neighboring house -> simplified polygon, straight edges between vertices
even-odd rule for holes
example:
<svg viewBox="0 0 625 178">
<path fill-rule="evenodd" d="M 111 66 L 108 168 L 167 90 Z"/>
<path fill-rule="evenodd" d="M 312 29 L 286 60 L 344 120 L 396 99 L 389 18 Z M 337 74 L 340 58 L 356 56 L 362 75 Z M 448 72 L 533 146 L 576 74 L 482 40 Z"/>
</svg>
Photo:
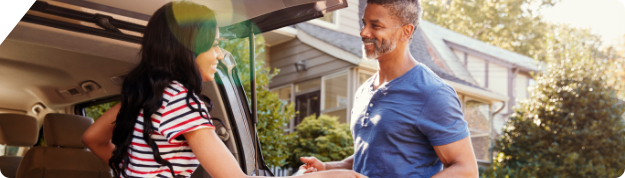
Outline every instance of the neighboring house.
<svg viewBox="0 0 625 178">
<path fill-rule="evenodd" d="M 481 161 L 489 162 L 491 157 L 487 156 L 488 149 L 477 145 L 486 144 L 488 136 L 495 138 L 502 134 L 502 129 L 509 115 L 513 113 L 513 109 L 519 101 L 529 97 L 528 87 L 535 84 L 531 74 L 540 71 L 538 63 L 533 59 L 486 43 L 449 30 L 426 21 L 422 21 L 420 25 L 421 32 L 425 37 L 425 42 L 433 60 L 439 68 L 452 75 L 497 95 L 506 97 L 498 102 L 494 102 L 475 97 L 458 92 L 460 98 L 463 102 L 463 109 L 466 119 L 469 123 L 476 156 Z"/>
<path fill-rule="evenodd" d="M 265 34 L 268 48 L 266 58 L 269 67 L 281 69 L 279 73 L 270 84 L 272 92 L 277 93 L 280 99 L 286 102 L 294 103 L 299 114 L 292 121 L 287 130 L 291 131 L 305 116 L 325 114 L 339 117 L 341 123 L 350 123 L 351 109 L 355 91 L 362 83 L 373 75 L 377 69 L 377 61 L 363 59 L 362 41 L 360 35 L 360 17 L 364 8 L 364 1 L 348 0 L 349 7 L 326 17 L 284 28 Z M 496 47 L 435 25 L 429 22 L 422 21 L 410 44 L 410 52 L 416 60 L 428 67 L 442 79 L 455 88 L 461 101 L 465 118 L 469 123 L 473 145 L 478 161 L 483 165 L 488 165 L 491 160 L 491 140 L 500 131 L 506 117 L 511 112 L 516 100 L 528 97 L 526 88 L 533 83 L 529 73 L 539 70 L 533 59 Z"/>
</svg>

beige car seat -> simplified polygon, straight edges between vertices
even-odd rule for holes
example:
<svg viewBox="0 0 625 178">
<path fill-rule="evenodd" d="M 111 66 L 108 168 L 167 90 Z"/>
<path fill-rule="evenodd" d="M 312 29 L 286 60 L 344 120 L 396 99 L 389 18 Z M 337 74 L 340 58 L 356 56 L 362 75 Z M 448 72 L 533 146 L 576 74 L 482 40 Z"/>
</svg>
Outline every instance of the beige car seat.
<svg viewBox="0 0 625 178">
<path fill-rule="evenodd" d="M 11 146 L 30 147 L 37 143 L 38 129 L 37 122 L 36 118 L 27 115 L 21 114 L 10 114 L 6 113 L 4 114 L 0 114 L 0 144 Z M 0 172 L 5 176 L 11 178 L 15 178 L 18 167 L 22 159 L 22 156 L 0 156 Z"/>
<path fill-rule="evenodd" d="M 48 114 L 44 119 L 43 129 L 44 138 L 47 146 L 43 147 L 35 147 L 29 150 L 24 157 L 18 169 L 17 178 L 31 178 L 35 177 L 40 178 L 107 178 L 112 177 L 108 165 L 93 154 L 86 147 L 81 141 L 81 137 L 85 131 L 94 121 L 90 118 L 75 115 L 59 114 Z"/>
</svg>

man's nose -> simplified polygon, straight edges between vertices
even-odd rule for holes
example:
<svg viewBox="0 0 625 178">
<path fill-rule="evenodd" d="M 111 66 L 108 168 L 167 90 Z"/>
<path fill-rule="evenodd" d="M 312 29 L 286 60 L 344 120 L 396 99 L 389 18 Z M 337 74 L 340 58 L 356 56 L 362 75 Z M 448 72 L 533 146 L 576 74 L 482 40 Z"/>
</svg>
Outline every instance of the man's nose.
<svg viewBox="0 0 625 178">
<path fill-rule="evenodd" d="M 362 38 L 366 38 L 369 39 L 371 38 L 371 34 L 368 29 L 369 28 L 363 27 L 361 30 L 360 35 Z"/>
</svg>

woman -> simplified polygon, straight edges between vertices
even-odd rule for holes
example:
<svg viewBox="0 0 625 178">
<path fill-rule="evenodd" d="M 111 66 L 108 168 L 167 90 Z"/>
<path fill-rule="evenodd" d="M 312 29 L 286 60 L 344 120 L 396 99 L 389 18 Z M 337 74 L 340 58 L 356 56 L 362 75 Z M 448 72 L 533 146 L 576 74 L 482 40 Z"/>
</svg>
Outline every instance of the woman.
<svg viewBox="0 0 625 178">
<path fill-rule="evenodd" d="M 200 163 L 213 178 L 230 178 L 247 177 L 242 171 L 235 159 L 216 134 L 205 105 L 198 98 L 204 81 L 212 81 L 219 60 L 224 57 L 218 45 L 218 29 L 213 11 L 204 6 L 186 1 L 177 1 L 166 4 L 155 12 L 148 24 L 142 41 L 141 62 L 126 77 L 121 91 L 122 97 L 121 102 L 102 115 L 83 135 L 83 141 L 89 149 L 112 168 L 115 177 L 189 177 Z M 330 177 L 351 178 L 364 176 L 352 171 L 346 170 L 303 175 L 299 177 Z M 144 116 L 151 116 L 147 122 Z"/>
</svg>

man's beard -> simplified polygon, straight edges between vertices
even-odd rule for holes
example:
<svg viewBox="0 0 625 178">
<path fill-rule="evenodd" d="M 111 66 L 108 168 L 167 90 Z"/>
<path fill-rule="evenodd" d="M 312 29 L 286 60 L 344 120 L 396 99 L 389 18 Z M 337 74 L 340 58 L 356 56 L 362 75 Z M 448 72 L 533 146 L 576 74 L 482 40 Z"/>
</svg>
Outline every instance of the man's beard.
<svg viewBox="0 0 625 178">
<path fill-rule="evenodd" d="M 392 51 L 396 48 L 396 43 L 392 43 L 396 40 L 393 38 L 387 40 L 383 39 L 381 43 L 376 39 L 371 38 L 373 39 L 362 38 L 363 43 L 374 43 L 374 47 L 373 51 L 367 50 L 365 47 L 365 50 L 366 58 L 372 60 L 376 59 L 379 57 Z"/>
</svg>

